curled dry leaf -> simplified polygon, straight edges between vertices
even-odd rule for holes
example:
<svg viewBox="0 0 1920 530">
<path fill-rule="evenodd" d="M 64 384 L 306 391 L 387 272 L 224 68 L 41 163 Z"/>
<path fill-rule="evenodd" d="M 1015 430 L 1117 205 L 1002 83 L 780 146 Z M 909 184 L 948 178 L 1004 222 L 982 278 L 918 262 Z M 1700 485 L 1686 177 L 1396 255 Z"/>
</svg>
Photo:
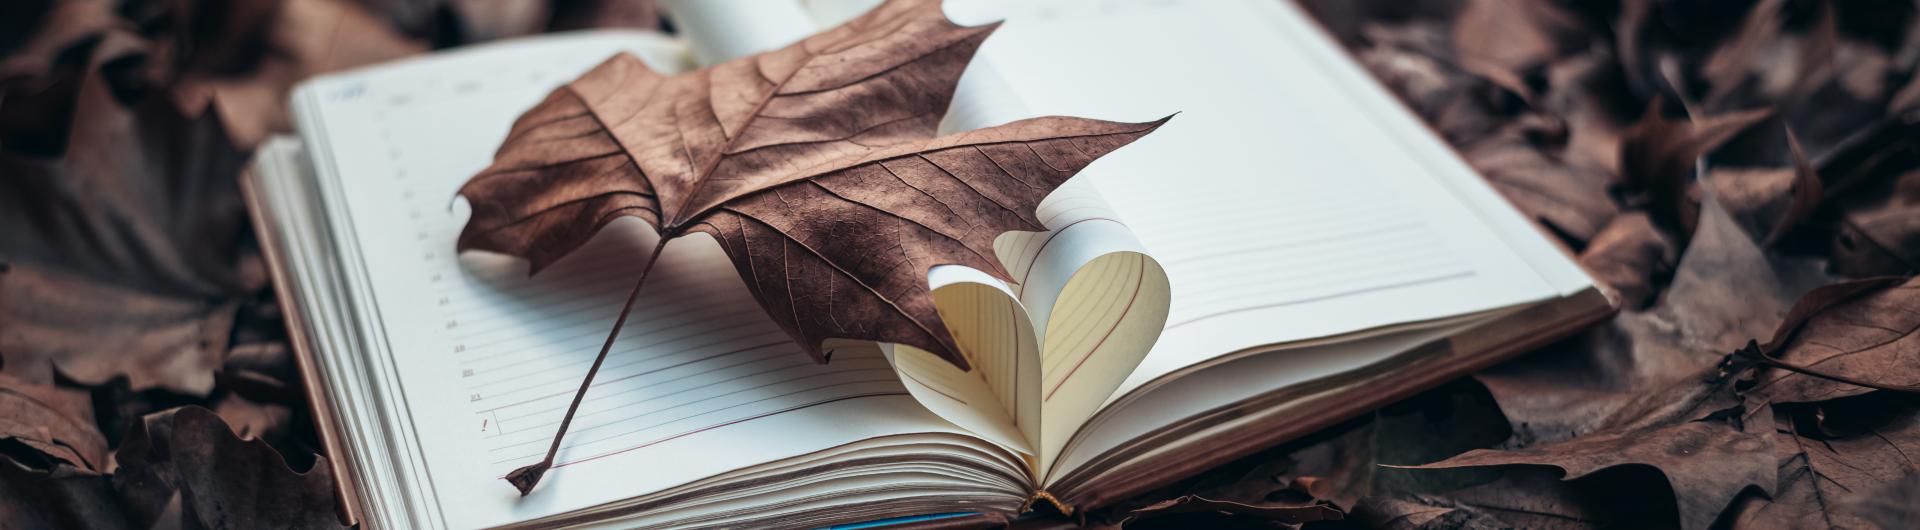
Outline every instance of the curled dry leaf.
<svg viewBox="0 0 1920 530">
<path fill-rule="evenodd" d="M 1785 132 L 1786 146 L 1794 165 L 1782 168 L 1714 168 L 1701 180 L 1704 187 L 1720 202 L 1747 233 L 1767 246 L 1775 246 L 1791 231 L 1809 220 L 1820 207 L 1823 191 L 1821 178 L 1807 159 L 1793 133 L 1789 130 Z"/>
<path fill-rule="evenodd" d="M 1636 309 L 1644 308 L 1653 302 L 1660 286 L 1671 274 L 1678 252 L 1670 239 L 1652 224 L 1651 220 L 1644 212 L 1630 212 L 1616 216 L 1595 236 L 1579 257 L 1579 263 L 1601 283 L 1615 290 L 1619 295 L 1624 307 Z"/>
<path fill-rule="evenodd" d="M 1920 386 L 1920 308 L 1920 277 L 1893 285 L 1891 280 L 1871 280 L 1833 286 L 1809 294 L 1793 311 L 1795 317 L 1782 325 L 1767 348 L 1771 357 L 1815 370 L 1868 382 L 1904 386 Z M 1865 394 L 1873 388 L 1772 369 L 1764 373 L 1752 393 L 1780 403 L 1821 401 Z"/>
<path fill-rule="evenodd" d="M 1651 213 L 1657 224 L 1677 234 L 1690 234 L 1696 226 L 1699 206 L 1694 190 L 1694 170 L 1699 159 L 1739 133 L 1767 118 L 1772 111 L 1763 109 L 1672 121 L 1661 114 L 1661 102 L 1657 100 L 1649 105 L 1646 116 L 1623 134 L 1620 149 L 1620 184 L 1635 196 L 1634 201 Z"/>
<path fill-rule="evenodd" d="M 0 374 L 0 441 L 11 440 L 37 451 L 47 459 L 83 470 L 98 472 L 106 471 L 108 447 L 106 439 L 94 425 L 94 415 L 89 394 L 80 390 L 32 383 L 6 374 Z M 16 455 L 15 462 L 25 460 Z M 0 453 L 7 452 L 1 446 Z"/>
<path fill-rule="evenodd" d="M 114 487 L 130 500 L 126 504 L 144 514 L 158 514 L 176 493 L 182 501 L 181 515 L 190 519 L 181 526 L 207 528 L 341 528 L 336 510 L 333 478 L 325 457 L 320 457 L 309 471 L 299 472 L 289 468 L 283 457 L 263 441 L 242 441 L 215 413 L 193 405 L 151 414 L 142 419 L 115 454 L 121 469 L 114 474 Z"/>
<path fill-rule="evenodd" d="M 1618 207 L 1609 199 L 1606 190 L 1610 178 L 1606 173 L 1565 163 L 1542 152 L 1540 148 L 1516 136 L 1505 135 L 1480 142 L 1465 150 L 1464 157 L 1505 197 L 1522 211 L 1576 245 L 1599 244 L 1594 241 L 1619 211 Z"/>
</svg>

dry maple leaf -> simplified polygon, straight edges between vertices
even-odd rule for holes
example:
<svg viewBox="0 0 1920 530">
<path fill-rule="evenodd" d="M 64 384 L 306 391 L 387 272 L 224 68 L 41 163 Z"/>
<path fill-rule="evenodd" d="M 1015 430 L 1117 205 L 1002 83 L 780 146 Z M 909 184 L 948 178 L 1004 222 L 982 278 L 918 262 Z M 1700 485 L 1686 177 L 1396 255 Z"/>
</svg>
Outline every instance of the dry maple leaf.
<svg viewBox="0 0 1920 530">
<path fill-rule="evenodd" d="M 672 76 L 655 73 L 631 54 L 618 54 L 552 94 L 517 120 L 492 164 L 460 189 L 474 211 L 458 242 L 459 250 L 479 249 L 526 257 L 535 273 L 580 246 L 604 225 L 624 215 L 642 218 L 661 235 L 575 400 L 576 406 L 614 341 L 648 272 L 668 241 L 693 232 L 707 233 L 720 242 L 760 306 L 808 353 L 824 363 L 823 341 L 830 338 L 883 341 L 915 346 L 967 367 L 935 308 L 925 275 L 934 265 L 965 265 L 1012 281 L 991 249 L 994 238 L 1009 230 L 1044 230 L 1034 210 L 1043 197 L 1094 160 L 1152 131 L 1166 120 L 1135 124 L 1061 117 L 1038 118 L 932 139 L 968 60 L 997 25 L 964 27 L 947 20 L 936 0 L 891 1 L 852 21 L 783 48 Z M 526 493 L 551 463 L 552 449 L 546 461 L 515 471 L 508 479 Z M 564 434 L 572 416 L 572 406 L 559 431 Z"/>
</svg>

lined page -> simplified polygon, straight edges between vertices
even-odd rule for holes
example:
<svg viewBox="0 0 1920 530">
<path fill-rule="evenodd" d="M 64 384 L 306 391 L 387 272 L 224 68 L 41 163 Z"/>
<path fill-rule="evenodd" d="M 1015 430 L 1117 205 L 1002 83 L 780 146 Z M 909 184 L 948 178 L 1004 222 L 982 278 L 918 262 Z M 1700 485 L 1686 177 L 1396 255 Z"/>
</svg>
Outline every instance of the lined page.
<svg viewBox="0 0 1920 530">
<path fill-rule="evenodd" d="M 1485 186 L 1379 87 L 1353 80 L 1351 60 L 1327 60 L 1321 48 L 1331 46 L 1294 7 L 1270 0 L 1116 2 L 1101 0 L 952 2 L 946 10 L 960 22 L 1007 21 L 979 52 L 1035 113 L 1139 121 L 1181 113 L 1153 134 L 1100 160 L 1086 175 L 1167 271 L 1174 290 L 1166 332 L 1118 393 L 1173 370 L 1233 351 L 1513 306 L 1556 296 L 1560 292 L 1506 239 L 1526 224 L 1510 212 L 1487 216 L 1485 194 L 1460 189 Z"/>
<path fill-rule="evenodd" d="M 426 463 L 425 476 L 447 526 L 460 528 L 501 525 L 612 502 L 732 470 L 879 436 L 916 432 L 957 432 L 916 405 L 877 349 L 844 349 L 827 365 L 814 364 L 759 309 L 715 241 L 699 234 L 669 244 L 573 424 L 554 469 L 534 494 L 522 498 L 500 476 L 542 457 L 573 393 L 600 346 L 655 237 L 641 221 L 622 220 L 536 278 L 528 279 L 524 262 L 503 256 L 452 252 L 468 210 L 453 194 L 470 175 L 486 166 L 513 119 L 548 92 L 619 49 L 632 49 L 651 64 L 672 67 L 682 61 L 679 43 L 632 33 L 548 38 L 460 52 L 315 81 L 300 90 L 298 121 L 312 148 L 325 199 L 367 328 L 375 338 L 379 365 L 391 367 L 401 395 L 383 397 L 393 416 L 411 425 Z"/>
</svg>

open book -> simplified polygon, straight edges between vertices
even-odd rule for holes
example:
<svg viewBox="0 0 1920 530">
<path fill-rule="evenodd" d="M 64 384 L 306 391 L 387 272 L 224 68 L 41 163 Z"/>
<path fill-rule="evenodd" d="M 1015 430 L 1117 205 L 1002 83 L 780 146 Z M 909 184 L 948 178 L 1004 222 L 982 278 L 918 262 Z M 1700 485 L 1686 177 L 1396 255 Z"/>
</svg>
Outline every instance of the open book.
<svg viewBox="0 0 1920 530">
<path fill-rule="evenodd" d="M 1291 4 L 1276 0 L 950 2 L 946 11 L 961 24 L 1006 20 L 968 68 L 942 130 L 956 132 L 1049 113 L 1136 122 L 1182 112 L 1155 134 L 1096 162 L 1039 206 L 1049 232 L 1005 234 L 994 247 L 1017 284 L 953 265 L 927 271 L 938 309 L 973 367 L 966 372 L 913 347 L 841 343 L 829 364 L 814 364 L 757 305 L 716 241 L 696 235 L 664 255 L 563 444 L 553 472 L 525 498 L 500 477 L 541 458 L 655 234 L 640 220 L 621 220 L 536 277 L 516 258 L 452 251 L 469 211 L 453 191 L 488 163 L 515 118 L 551 90 L 620 51 L 670 73 L 786 45 L 860 13 L 874 1 L 702 0 L 667 4 L 684 39 L 643 32 L 591 32 L 496 43 L 311 80 L 293 95 L 299 135 L 265 145 L 244 182 L 349 514 L 366 527 L 683 526 L 810 527 L 902 517 L 1011 517 L 1041 501 L 1068 512 L 1097 508 L 1390 402 L 1569 333 L 1610 313 L 1612 305 L 1584 274 Z"/>
</svg>

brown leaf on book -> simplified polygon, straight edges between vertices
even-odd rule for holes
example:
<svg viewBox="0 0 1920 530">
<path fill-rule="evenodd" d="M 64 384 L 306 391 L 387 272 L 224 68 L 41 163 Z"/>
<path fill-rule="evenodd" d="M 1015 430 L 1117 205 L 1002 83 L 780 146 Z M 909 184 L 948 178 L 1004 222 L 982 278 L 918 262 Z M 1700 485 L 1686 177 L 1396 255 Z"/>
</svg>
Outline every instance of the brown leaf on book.
<svg viewBox="0 0 1920 530">
<path fill-rule="evenodd" d="M 106 471 L 108 446 L 106 439 L 95 426 L 91 399 L 85 391 L 31 383 L 0 372 L 0 441 L 10 440 L 36 451 L 45 458 L 81 469 L 98 472 Z M 32 462 L 20 455 L 14 455 L 15 461 Z M 4 444 L 0 444 L 0 453 L 8 452 Z M 52 465 L 34 466 L 51 469 Z"/>
<path fill-rule="evenodd" d="M 281 455 L 263 441 L 242 441 L 214 412 L 190 405 L 151 414 L 140 420 L 114 456 L 121 467 L 113 477 L 129 508 L 140 514 L 156 514 L 177 493 L 181 503 L 182 528 L 341 528 L 335 505 L 334 479 L 327 460 L 320 456 L 307 472 L 292 470 Z"/>
<path fill-rule="evenodd" d="M 1007 277 L 991 248 L 993 238 L 1008 230 L 1042 230 L 1033 210 L 1040 199 L 1093 160 L 1151 131 L 1161 122 L 1130 124 L 1049 116 L 930 140 L 968 58 L 995 26 L 961 27 L 945 19 L 937 2 L 899 1 L 788 47 L 677 76 L 656 74 L 630 54 L 617 55 L 553 94 L 517 121 L 491 167 L 472 178 L 459 192 L 471 201 L 473 214 L 459 240 L 459 248 L 494 251 L 528 258 L 535 273 L 585 242 L 603 225 L 621 216 L 640 217 L 660 230 L 663 242 L 696 231 L 718 238 L 758 301 L 815 359 L 826 359 L 820 341 L 829 338 L 878 340 L 913 345 L 965 366 L 934 308 L 924 275 L 933 265 L 961 264 Z"/>
<path fill-rule="evenodd" d="M 471 178 L 460 190 L 473 211 L 456 244 L 459 250 L 485 250 L 527 258 L 534 274 L 579 247 L 604 225 L 628 215 L 655 226 L 660 235 L 602 349 L 589 369 L 544 460 L 512 471 L 505 478 L 525 495 L 549 468 L 578 405 L 619 333 L 648 274 L 669 241 L 694 232 L 708 234 L 719 242 L 756 300 L 802 350 L 824 363 L 826 339 L 872 340 L 915 346 L 965 369 L 968 364 L 935 307 L 926 274 L 934 265 L 965 265 L 1013 281 L 993 252 L 993 239 L 1010 230 L 1044 230 L 1035 210 L 1041 199 L 1096 159 L 1149 133 L 1166 121 L 1126 123 L 1048 116 L 933 139 L 965 66 L 997 24 L 964 28 L 947 19 L 936 0 L 892 0 L 836 28 L 785 47 L 679 75 L 659 75 L 631 54 L 620 53 L 554 92 L 516 121 L 490 167 Z"/>
</svg>

